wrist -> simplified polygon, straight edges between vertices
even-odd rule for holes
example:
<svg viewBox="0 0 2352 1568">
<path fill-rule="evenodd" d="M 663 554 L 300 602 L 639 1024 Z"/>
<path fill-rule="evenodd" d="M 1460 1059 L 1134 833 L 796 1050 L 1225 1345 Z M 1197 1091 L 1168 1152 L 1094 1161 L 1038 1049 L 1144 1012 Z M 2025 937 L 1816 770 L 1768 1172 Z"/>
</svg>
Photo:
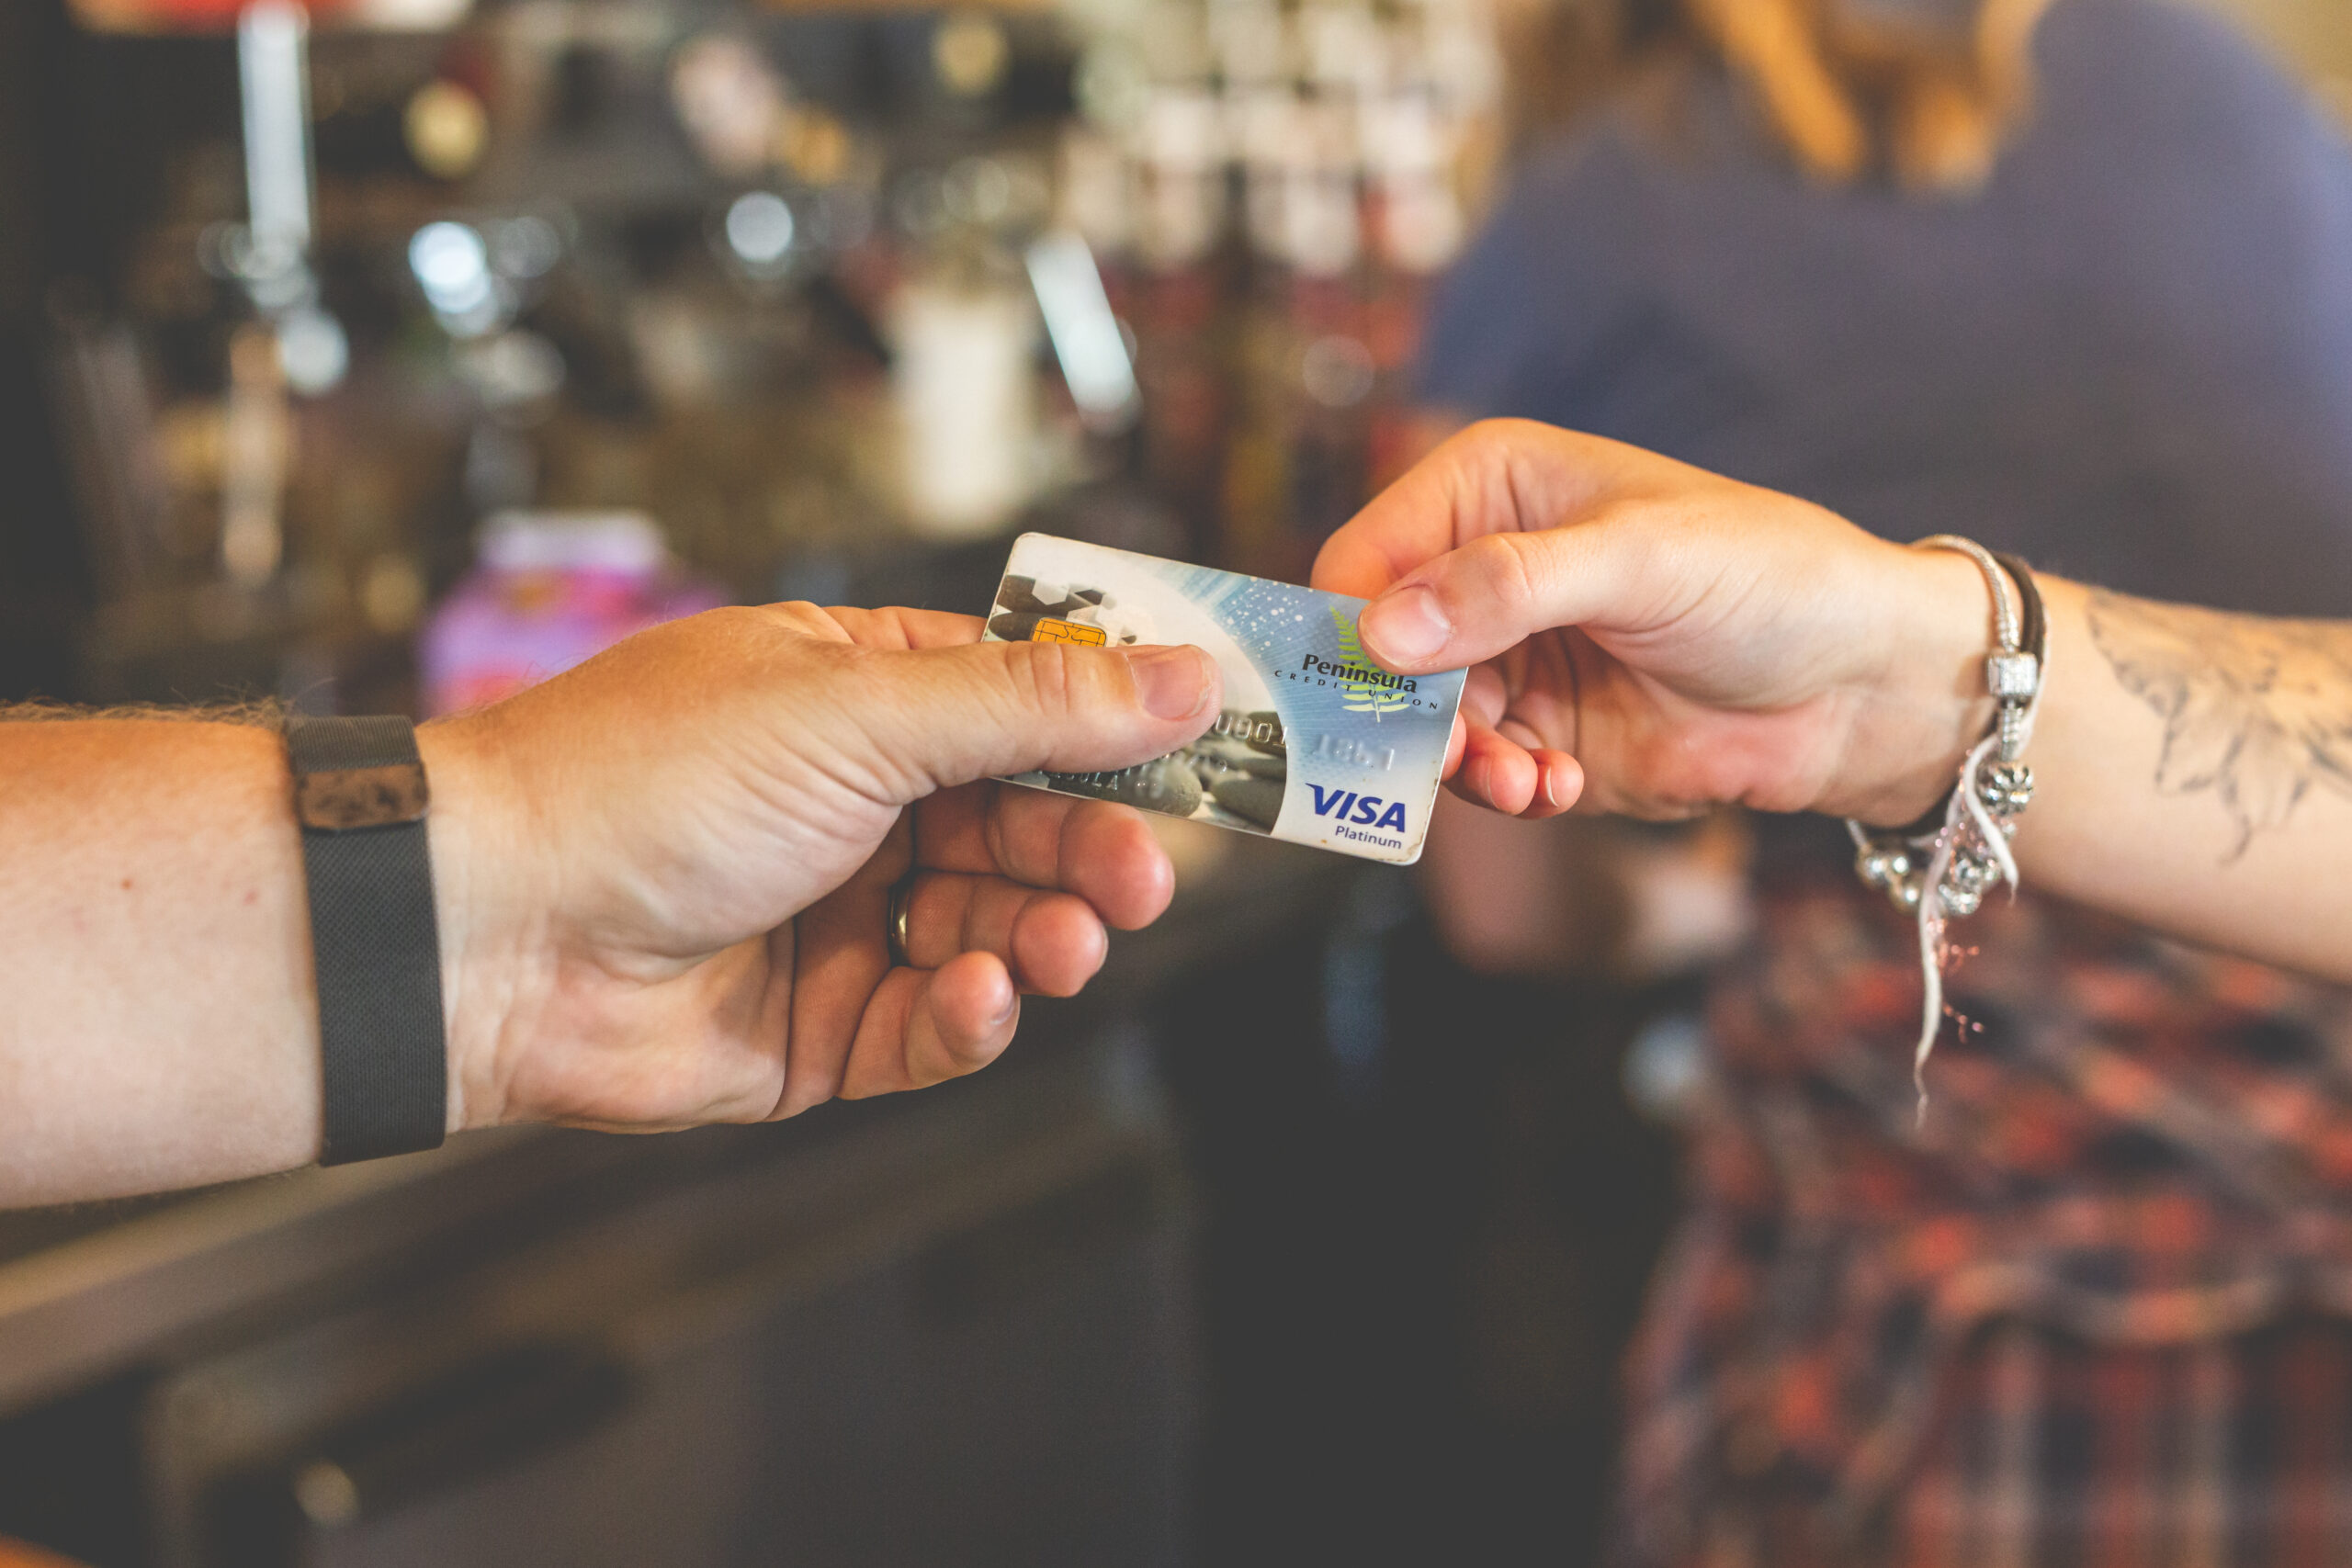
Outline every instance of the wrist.
<svg viewBox="0 0 2352 1568">
<path fill-rule="evenodd" d="M 1830 797 L 1820 809 L 1875 827 L 1897 827 L 1916 820 L 1950 792 L 1967 751 L 1987 734 L 1997 707 L 1985 684 L 1985 660 L 1995 644 L 1992 604 L 1982 574 L 1968 558 L 1947 551 L 1889 547 L 1873 599 L 1883 609 L 1872 634 L 1882 651 Z"/>
<path fill-rule="evenodd" d="M 496 719 L 487 713 L 433 722 L 416 731 L 433 801 L 427 821 L 442 966 L 449 1095 L 447 1127 L 452 1133 L 509 1121 L 508 1042 L 537 967 L 529 961 L 534 904 L 526 850 L 534 840 L 523 818 L 526 804 L 498 740 Z"/>
</svg>

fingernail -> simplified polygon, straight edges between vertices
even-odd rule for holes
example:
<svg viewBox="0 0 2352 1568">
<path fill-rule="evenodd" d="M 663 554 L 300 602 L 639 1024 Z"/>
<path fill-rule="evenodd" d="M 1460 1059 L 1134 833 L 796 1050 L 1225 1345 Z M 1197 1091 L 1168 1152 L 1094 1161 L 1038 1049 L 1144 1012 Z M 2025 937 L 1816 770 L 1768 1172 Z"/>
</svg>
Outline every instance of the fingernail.
<svg viewBox="0 0 2352 1568">
<path fill-rule="evenodd" d="M 1556 772 L 1551 765 L 1539 763 L 1539 773 L 1543 796 L 1546 806 L 1556 808 L 1561 805 L 1561 792 Z"/>
<path fill-rule="evenodd" d="M 1452 638 L 1453 627 L 1433 590 L 1416 584 L 1393 592 L 1367 607 L 1360 617 L 1360 630 L 1375 653 L 1393 660 L 1413 662 L 1437 655 Z"/>
<path fill-rule="evenodd" d="M 1015 1015 L 1019 1006 L 1019 994 L 1016 987 L 1008 985 L 1003 1001 L 991 1019 L 991 1026 L 1001 1028 Z"/>
<path fill-rule="evenodd" d="M 1172 720 L 1190 716 L 1202 707 L 1207 685 L 1207 671 L 1204 657 L 1188 647 L 1171 647 L 1133 650 L 1126 655 L 1144 707 L 1157 717 Z"/>
</svg>

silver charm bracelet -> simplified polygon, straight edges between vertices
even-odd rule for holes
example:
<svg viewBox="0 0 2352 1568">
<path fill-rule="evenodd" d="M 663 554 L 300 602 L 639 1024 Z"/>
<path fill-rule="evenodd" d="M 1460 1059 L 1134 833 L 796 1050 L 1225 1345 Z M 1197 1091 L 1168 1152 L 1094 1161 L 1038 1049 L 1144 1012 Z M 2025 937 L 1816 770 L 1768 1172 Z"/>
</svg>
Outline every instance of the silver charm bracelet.
<svg viewBox="0 0 2352 1568">
<path fill-rule="evenodd" d="M 2038 586 L 2026 562 L 1957 536 L 1937 535 L 1915 542 L 1914 548 L 1949 550 L 1967 556 L 1978 566 L 1993 596 L 1996 648 L 1985 659 L 1986 687 L 1997 705 L 1992 730 L 1964 757 L 1955 786 L 1943 802 L 1907 828 L 1882 831 L 1848 818 L 1847 826 L 1856 846 L 1856 874 L 1917 921 L 1925 995 L 1913 1069 L 1921 1120 L 1928 1108 L 1924 1072 L 1941 1026 L 1945 923 L 1974 914 L 1991 890 L 2005 881 L 2015 890 L 2019 875 L 2008 842 L 2034 792 L 2032 769 L 2021 760 L 2033 728 L 2047 671 L 2047 621 Z"/>
</svg>

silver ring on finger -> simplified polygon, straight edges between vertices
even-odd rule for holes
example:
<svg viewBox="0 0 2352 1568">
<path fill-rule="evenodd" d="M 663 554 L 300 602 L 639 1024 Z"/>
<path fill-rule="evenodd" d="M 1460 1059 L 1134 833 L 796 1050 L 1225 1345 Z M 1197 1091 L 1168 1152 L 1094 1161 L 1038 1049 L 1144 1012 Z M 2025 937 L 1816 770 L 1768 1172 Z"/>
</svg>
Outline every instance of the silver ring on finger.
<svg viewBox="0 0 2352 1568">
<path fill-rule="evenodd" d="M 909 918 L 913 878 L 910 877 L 893 886 L 889 895 L 886 928 L 889 958 L 893 966 L 911 966 L 908 945 Z"/>
</svg>

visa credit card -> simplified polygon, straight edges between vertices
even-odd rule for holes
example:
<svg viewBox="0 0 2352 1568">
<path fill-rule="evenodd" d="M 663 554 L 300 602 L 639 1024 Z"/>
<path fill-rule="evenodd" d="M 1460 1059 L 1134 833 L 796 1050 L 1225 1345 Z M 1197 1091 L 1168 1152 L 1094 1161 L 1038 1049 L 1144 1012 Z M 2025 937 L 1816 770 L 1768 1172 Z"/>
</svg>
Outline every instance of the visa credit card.
<svg viewBox="0 0 2352 1568">
<path fill-rule="evenodd" d="M 1095 798 L 1375 860 L 1409 864 L 1420 854 L 1465 676 L 1462 671 L 1404 678 L 1372 664 L 1358 646 L 1355 619 L 1366 602 L 1299 586 L 1030 533 L 1017 539 L 988 618 L 988 638 L 1096 645 L 1192 644 L 1210 652 L 1224 674 L 1224 709 L 1205 735 L 1182 750 L 1114 773 L 1022 773 L 1007 782 Z"/>
</svg>

